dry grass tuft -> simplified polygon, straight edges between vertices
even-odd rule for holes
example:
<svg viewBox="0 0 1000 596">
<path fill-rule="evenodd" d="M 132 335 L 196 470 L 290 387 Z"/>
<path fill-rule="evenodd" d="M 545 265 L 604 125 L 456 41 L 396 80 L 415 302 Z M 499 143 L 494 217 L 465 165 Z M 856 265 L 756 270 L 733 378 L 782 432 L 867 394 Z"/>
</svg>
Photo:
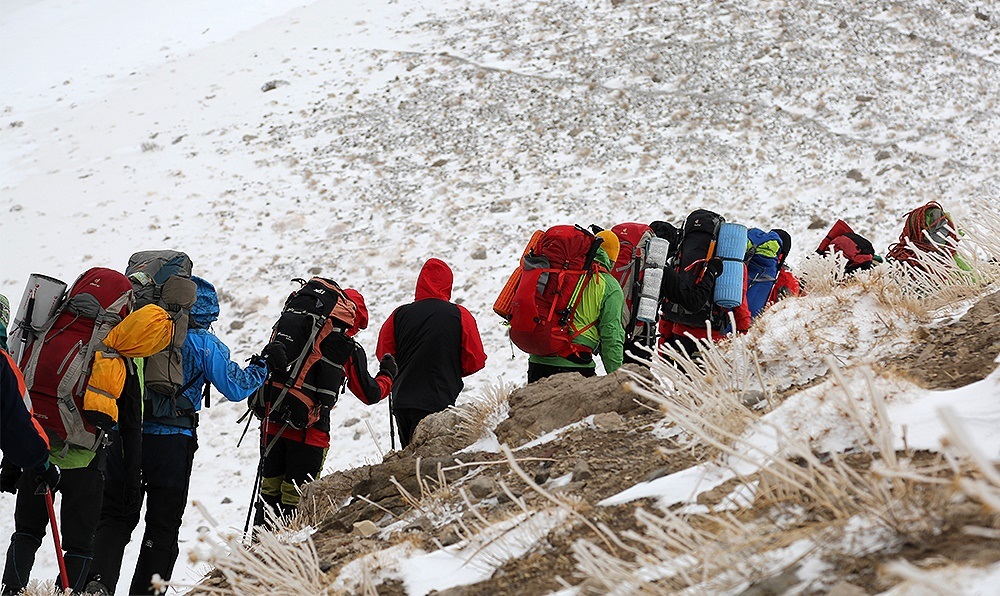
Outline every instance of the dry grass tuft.
<svg viewBox="0 0 1000 596">
<path fill-rule="evenodd" d="M 222 587 L 203 582 L 194 586 L 171 581 L 161 581 L 154 576 L 154 587 L 164 590 L 170 586 L 180 589 L 190 589 L 190 594 L 221 594 L 238 596 L 266 594 L 294 596 L 300 594 L 330 595 L 332 590 L 322 571 L 309 528 L 293 532 L 278 524 L 274 530 L 258 529 L 257 542 L 250 546 L 244 545 L 242 533 L 219 529 L 218 524 L 199 502 L 194 503 L 214 531 L 214 538 L 207 530 L 199 536 L 199 547 L 191 552 L 192 563 L 209 563 L 225 579 L 226 585 Z"/>
<path fill-rule="evenodd" d="M 454 408 L 454 412 L 461 419 L 455 432 L 472 443 L 489 436 L 503 420 L 507 418 L 509 411 L 509 396 L 517 385 L 499 380 L 497 384 L 486 386 L 480 395 L 472 400 Z"/>
<path fill-rule="evenodd" d="M 755 356 L 746 347 L 741 337 L 719 346 L 707 340 L 698 340 L 700 352 L 694 359 L 682 350 L 666 344 L 658 354 L 653 354 L 649 363 L 650 376 L 629 373 L 632 380 L 632 390 L 645 399 L 658 405 L 666 418 L 688 434 L 696 444 L 717 451 L 732 443 L 751 424 L 759 418 L 759 414 L 744 403 L 748 390 L 758 382 L 766 398 L 768 390 L 758 372 Z"/>
</svg>

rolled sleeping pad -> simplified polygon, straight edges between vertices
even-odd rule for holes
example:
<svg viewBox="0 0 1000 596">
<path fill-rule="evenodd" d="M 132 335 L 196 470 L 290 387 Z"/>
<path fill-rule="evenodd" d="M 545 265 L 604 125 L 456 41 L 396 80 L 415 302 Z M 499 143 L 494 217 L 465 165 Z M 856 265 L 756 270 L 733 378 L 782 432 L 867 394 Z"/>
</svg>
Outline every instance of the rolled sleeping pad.
<svg viewBox="0 0 1000 596">
<path fill-rule="evenodd" d="M 720 226 L 716 255 L 723 260 L 723 267 L 721 275 L 716 279 L 713 300 L 715 304 L 723 308 L 735 308 L 740 306 L 743 300 L 744 280 L 744 259 L 747 248 L 747 229 L 744 225 L 727 222 Z"/>
<path fill-rule="evenodd" d="M 665 239 L 657 237 L 653 237 L 647 242 L 645 265 L 646 268 L 662 268 L 666 262 L 670 247 L 669 241 Z"/>
</svg>

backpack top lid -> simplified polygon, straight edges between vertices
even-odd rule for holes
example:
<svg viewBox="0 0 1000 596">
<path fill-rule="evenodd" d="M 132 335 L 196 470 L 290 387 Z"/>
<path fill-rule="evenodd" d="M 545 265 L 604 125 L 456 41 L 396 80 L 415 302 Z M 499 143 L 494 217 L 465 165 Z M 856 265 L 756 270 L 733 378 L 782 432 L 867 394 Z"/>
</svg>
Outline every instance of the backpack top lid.
<svg viewBox="0 0 1000 596">
<path fill-rule="evenodd" d="M 220 310 L 217 293 L 215 287 L 208 281 L 196 276 L 191 276 L 197 287 L 196 298 L 190 312 L 190 328 L 196 328 L 207 329 L 213 322 L 217 320 L 220 313 Z"/>
<path fill-rule="evenodd" d="M 790 234 L 786 231 L 782 229 L 773 229 L 771 230 L 779 236 L 781 244 L 781 252 L 779 256 L 779 261 L 778 265 L 781 269 L 792 247 L 792 240 Z"/>
<path fill-rule="evenodd" d="M 685 221 L 683 228 L 683 233 L 679 249 L 679 264 L 681 269 L 685 269 L 693 263 L 705 259 L 719 229 L 724 220 L 719 214 L 703 209 L 699 209 L 692 212 Z"/>
</svg>

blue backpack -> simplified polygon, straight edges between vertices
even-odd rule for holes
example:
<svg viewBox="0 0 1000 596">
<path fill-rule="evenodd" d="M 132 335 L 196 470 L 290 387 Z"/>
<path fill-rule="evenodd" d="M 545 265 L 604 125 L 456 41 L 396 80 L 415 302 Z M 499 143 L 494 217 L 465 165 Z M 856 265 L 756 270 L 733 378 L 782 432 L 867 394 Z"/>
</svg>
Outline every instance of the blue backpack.
<svg viewBox="0 0 1000 596">
<path fill-rule="evenodd" d="M 782 254 L 782 243 L 781 236 L 775 231 L 766 232 L 756 228 L 751 228 L 748 232 L 748 253 L 750 257 L 747 263 L 748 277 L 747 302 L 752 318 L 755 319 L 762 312 L 766 305 L 777 277 L 779 269 L 779 260 Z"/>
</svg>

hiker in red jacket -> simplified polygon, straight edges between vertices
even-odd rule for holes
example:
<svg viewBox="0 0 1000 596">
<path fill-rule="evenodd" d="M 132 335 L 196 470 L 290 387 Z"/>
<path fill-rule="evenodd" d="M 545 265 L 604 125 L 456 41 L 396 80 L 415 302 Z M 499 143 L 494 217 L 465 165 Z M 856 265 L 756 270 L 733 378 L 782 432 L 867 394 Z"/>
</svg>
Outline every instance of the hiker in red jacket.
<svg viewBox="0 0 1000 596">
<path fill-rule="evenodd" d="M 260 496 L 260 502 L 282 516 L 289 517 L 295 512 L 300 500 L 299 487 L 319 477 L 321 472 L 330 443 L 330 408 L 323 408 L 316 423 L 304 429 L 283 428 L 278 424 L 265 420 L 261 426 L 267 437 L 268 452 L 263 462 Z M 397 368 L 391 355 L 384 357 L 375 378 L 369 373 L 366 353 L 360 345 L 356 345 L 344 366 L 347 388 L 365 405 L 375 405 L 389 394 Z M 347 287 L 343 293 L 357 306 L 353 326 L 344 333 L 350 338 L 368 325 L 368 312 L 363 296 L 356 290 Z M 262 525 L 265 521 L 264 507 L 258 505 L 253 525 Z M 336 390 L 340 384 L 339 380 L 334 387 L 325 387 Z"/>
<path fill-rule="evenodd" d="M 402 447 L 408 446 L 418 422 L 431 413 L 441 411 L 453 405 L 464 386 L 462 378 L 480 370 L 485 366 L 486 356 L 475 319 L 464 306 L 450 302 L 453 282 L 453 271 L 441 260 L 432 257 L 423 265 L 416 284 L 415 301 L 398 307 L 389 317 L 380 330 L 376 353 L 380 358 L 387 354 L 394 355 L 399 368 L 393 385 L 391 408 L 395 418 Z"/>
</svg>

